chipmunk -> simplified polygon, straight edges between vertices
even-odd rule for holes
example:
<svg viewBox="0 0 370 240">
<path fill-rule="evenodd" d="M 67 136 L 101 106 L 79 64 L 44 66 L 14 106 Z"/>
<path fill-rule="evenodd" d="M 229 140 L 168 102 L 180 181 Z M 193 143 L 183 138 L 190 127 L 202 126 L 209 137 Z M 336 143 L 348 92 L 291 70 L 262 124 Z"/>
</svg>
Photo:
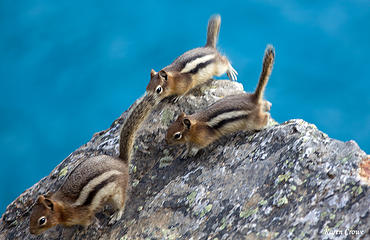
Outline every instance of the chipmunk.
<svg viewBox="0 0 370 240">
<path fill-rule="evenodd" d="M 168 129 L 166 136 L 167 143 L 171 145 L 176 144 L 187 143 L 187 150 L 184 155 L 195 156 L 200 149 L 207 146 L 222 136 L 241 130 L 258 130 L 262 129 L 267 125 L 270 115 L 268 112 L 271 106 L 271 103 L 263 99 L 264 90 L 272 71 L 275 55 L 273 46 L 268 45 L 265 51 L 263 62 L 263 67 L 255 93 L 245 93 L 228 96 L 214 103 L 204 110 L 191 115 L 187 115 L 182 112 L 177 119 Z"/>
<path fill-rule="evenodd" d="M 105 155 L 101 155 L 89 158 L 84 161 L 75 168 L 67 178 L 64 184 L 54 193 L 39 196 L 32 210 L 30 218 L 30 233 L 38 235 L 50 228 L 59 224 L 66 226 L 79 225 L 86 227 L 91 224 L 96 213 L 109 203 L 117 210 L 111 217 L 109 224 L 112 224 L 121 218 L 124 211 L 129 180 L 129 165 L 136 131 L 148 115 L 153 106 L 157 103 L 152 95 L 145 95 L 141 102 L 134 108 L 122 126 L 120 137 L 120 154 L 118 158 Z"/>
<path fill-rule="evenodd" d="M 232 66 L 230 62 L 226 57 L 221 55 L 216 48 L 220 28 L 221 18 L 219 15 L 215 15 L 210 18 L 208 25 L 206 46 L 193 49 L 186 52 L 177 58 L 168 66 L 159 71 L 158 73 L 152 69 L 150 74 L 151 78 L 146 90 L 155 94 L 161 99 L 172 95 L 176 95 L 177 99 L 189 92 L 193 88 L 207 81 L 216 75 L 217 76 L 227 73 L 230 80 L 237 80 L 237 72 Z"/>
</svg>

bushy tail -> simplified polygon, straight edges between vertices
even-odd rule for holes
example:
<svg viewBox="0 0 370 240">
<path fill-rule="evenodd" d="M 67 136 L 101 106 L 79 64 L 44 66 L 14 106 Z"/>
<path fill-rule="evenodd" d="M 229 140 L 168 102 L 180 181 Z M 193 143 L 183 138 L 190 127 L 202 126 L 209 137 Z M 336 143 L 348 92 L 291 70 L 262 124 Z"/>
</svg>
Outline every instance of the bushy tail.
<svg viewBox="0 0 370 240">
<path fill-rule="evenodd" d="M 216 46 L 218 39 L 220 29 L 221 19 L 220 15 L 217 14 L 212 16 L 211 17 L 208 23 L 207 38 L 207 42 L 205 46 L 207 47 L 211 47 L 216 48 Z"/>
<path fill-rule="evenodd" d="M 275 51 L 273 46 L 271 45 L 267 45 L 265 52 L 265 54 L 263 60 L 263 66 L 262 70 L 257 87 L 254 94 L 255 98 L 257 102 L 261 102 L 263 98 L 265 88 L 269 79 L 273 67 L 275 55 Z"/>
<path fill-rule="evenodd" d="M 124 123 L 122 124 L 119 143 L 120 144 L 119 148 L 120 152 L 119 158 L 124 162 L 128 164 L 130 163 L 131 154 L 136 134 L 137 131 L 142 123 L 146 118 L 149 114 L 154 106 L 155 106 L 157 102 L 153 95 L 147 93 L 138 104 L 134 107 Z"/>
</svg>

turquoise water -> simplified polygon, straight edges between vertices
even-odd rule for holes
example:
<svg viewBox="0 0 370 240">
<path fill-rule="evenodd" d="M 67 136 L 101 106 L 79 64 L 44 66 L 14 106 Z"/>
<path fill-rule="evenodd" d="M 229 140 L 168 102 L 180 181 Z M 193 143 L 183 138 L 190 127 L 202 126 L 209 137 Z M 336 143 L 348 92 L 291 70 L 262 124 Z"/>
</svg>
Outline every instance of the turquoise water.
<svg viewBox="0 0 370 240">
<path fill-rule="evenodd" d="M 1 0 L 0 5 L 0 149 L 1 153 L 0 184 L 0 213 L 4 212 L 6 206 L 20 194 L 50 172 L 53 168 L 74 150 L 89 140 L 94 133 L 105 129 L 144 92 L 149 79 L 150 68 L 159 70 L 184 51 L 205 44 L 207 20 L 212 13 L 221 13 L 222 19 L 219 46 L 220 50 L 228 56 L 239 73 L 239 79 L 248 91 L 253 91 L 257 81 L 266 44 L 271 43 L 276 47 L 276 61 L 273 73 L 266 91 L 266 98 L 273 103 L 271 113 L 279 123 L 294 118 L 302 118 L 314 124 L 331 137 L 346 141 L 354 139 L 366 153 L 370 153 L 370 75 L 369 71 L 370 63 L 370 1 L 292 1 L 288 0 L 252 1 L 212 1 L 208 2 L 192 1 L 141 1 L 136 3 L 119 1 L 24 1 L 18 4 L 10 0 Z"/>
</svg>

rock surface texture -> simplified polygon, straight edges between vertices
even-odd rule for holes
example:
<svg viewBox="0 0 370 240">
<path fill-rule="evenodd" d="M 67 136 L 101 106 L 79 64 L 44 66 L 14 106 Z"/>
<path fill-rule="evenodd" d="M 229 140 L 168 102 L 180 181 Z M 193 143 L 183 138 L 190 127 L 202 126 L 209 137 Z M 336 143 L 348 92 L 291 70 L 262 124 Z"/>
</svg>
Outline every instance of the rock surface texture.
<svg viewBox="0 0 370 240">
<path fill-rule="evenodd" d="M 120 126 L 127 116 L 128 110 L 106 130 L 95 134 L 91 140 L 71 154 L 46 177 L 27 190 L 8 206 L 0 221 L 0 239 L 175 239 L 369 239 L 370 219 L 369 158 L 354 141 L 343 142 L 330 138 L 313 125 L 301 120 L 290 120 L 281 124 L 271 122 L 265 130 L 250 133 L 240 132 L 223 138 L 199 152 L 196 157 L 184 159 L 179 157 L 186 146 L 168 147 L 164 140 L 164 135 L 169 124 L 183 111 L 189 114 L 208 105 L 225 96 L 243 91 L 241 84 L 228 81 L 213 81 L 206 87 L 201 88 L 174 104 L 166 99 L 156 107 L 138 132 L 131 167 L 131 186 L 130 195 L 123 218 L 112 226 L 108 225 L 109 215 L 112 211 L 108 208 L 96 215 L 96 221 L 86 229 L 78 226 L 68 228 L 58 227 L 50 229 L 40 236 L 32 236 L 28 230 L 30 210 L 38 195 L 55 190 L 61 185 L 74 167 L 88 157 L 101 154 L 117 156 Z"/>
</svg>

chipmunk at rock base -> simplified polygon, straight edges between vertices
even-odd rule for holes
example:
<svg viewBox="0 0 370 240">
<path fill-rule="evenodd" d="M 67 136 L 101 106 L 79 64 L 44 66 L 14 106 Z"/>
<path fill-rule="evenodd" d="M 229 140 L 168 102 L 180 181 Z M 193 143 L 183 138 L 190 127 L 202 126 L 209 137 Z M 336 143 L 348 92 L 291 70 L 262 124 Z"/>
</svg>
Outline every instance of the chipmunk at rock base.
<svg viewBox="0 0 370 240">
<path fill-rule="evenodd" d="M 96 213 L 100 210 L 107 204 L 112 205 L 116 210 L 109 223 L 112 224 L 121 218 L 124 211 L 129 183 L 129 165 L 136 132 L 142 123 L 149 114 L 153 106 L 157 103 L 153 95 L 147 94 L 143 98 L 139 104 L 132 110 L 126 121 L 122 124 L 122 128 L 120 138 L 120 154 L 119 158 L 105 155 L 101 155 L 89 158 L 85 160 L 74 169 L 67 178 L 62 186 L 54 193 L 39 196 L 32 210 L 29 229 L 31 234 L 40 234 L 50 228 L 59 224 L 66 226 L 81 225 L 86 227 L 91 224 Z"/>
</svg>

